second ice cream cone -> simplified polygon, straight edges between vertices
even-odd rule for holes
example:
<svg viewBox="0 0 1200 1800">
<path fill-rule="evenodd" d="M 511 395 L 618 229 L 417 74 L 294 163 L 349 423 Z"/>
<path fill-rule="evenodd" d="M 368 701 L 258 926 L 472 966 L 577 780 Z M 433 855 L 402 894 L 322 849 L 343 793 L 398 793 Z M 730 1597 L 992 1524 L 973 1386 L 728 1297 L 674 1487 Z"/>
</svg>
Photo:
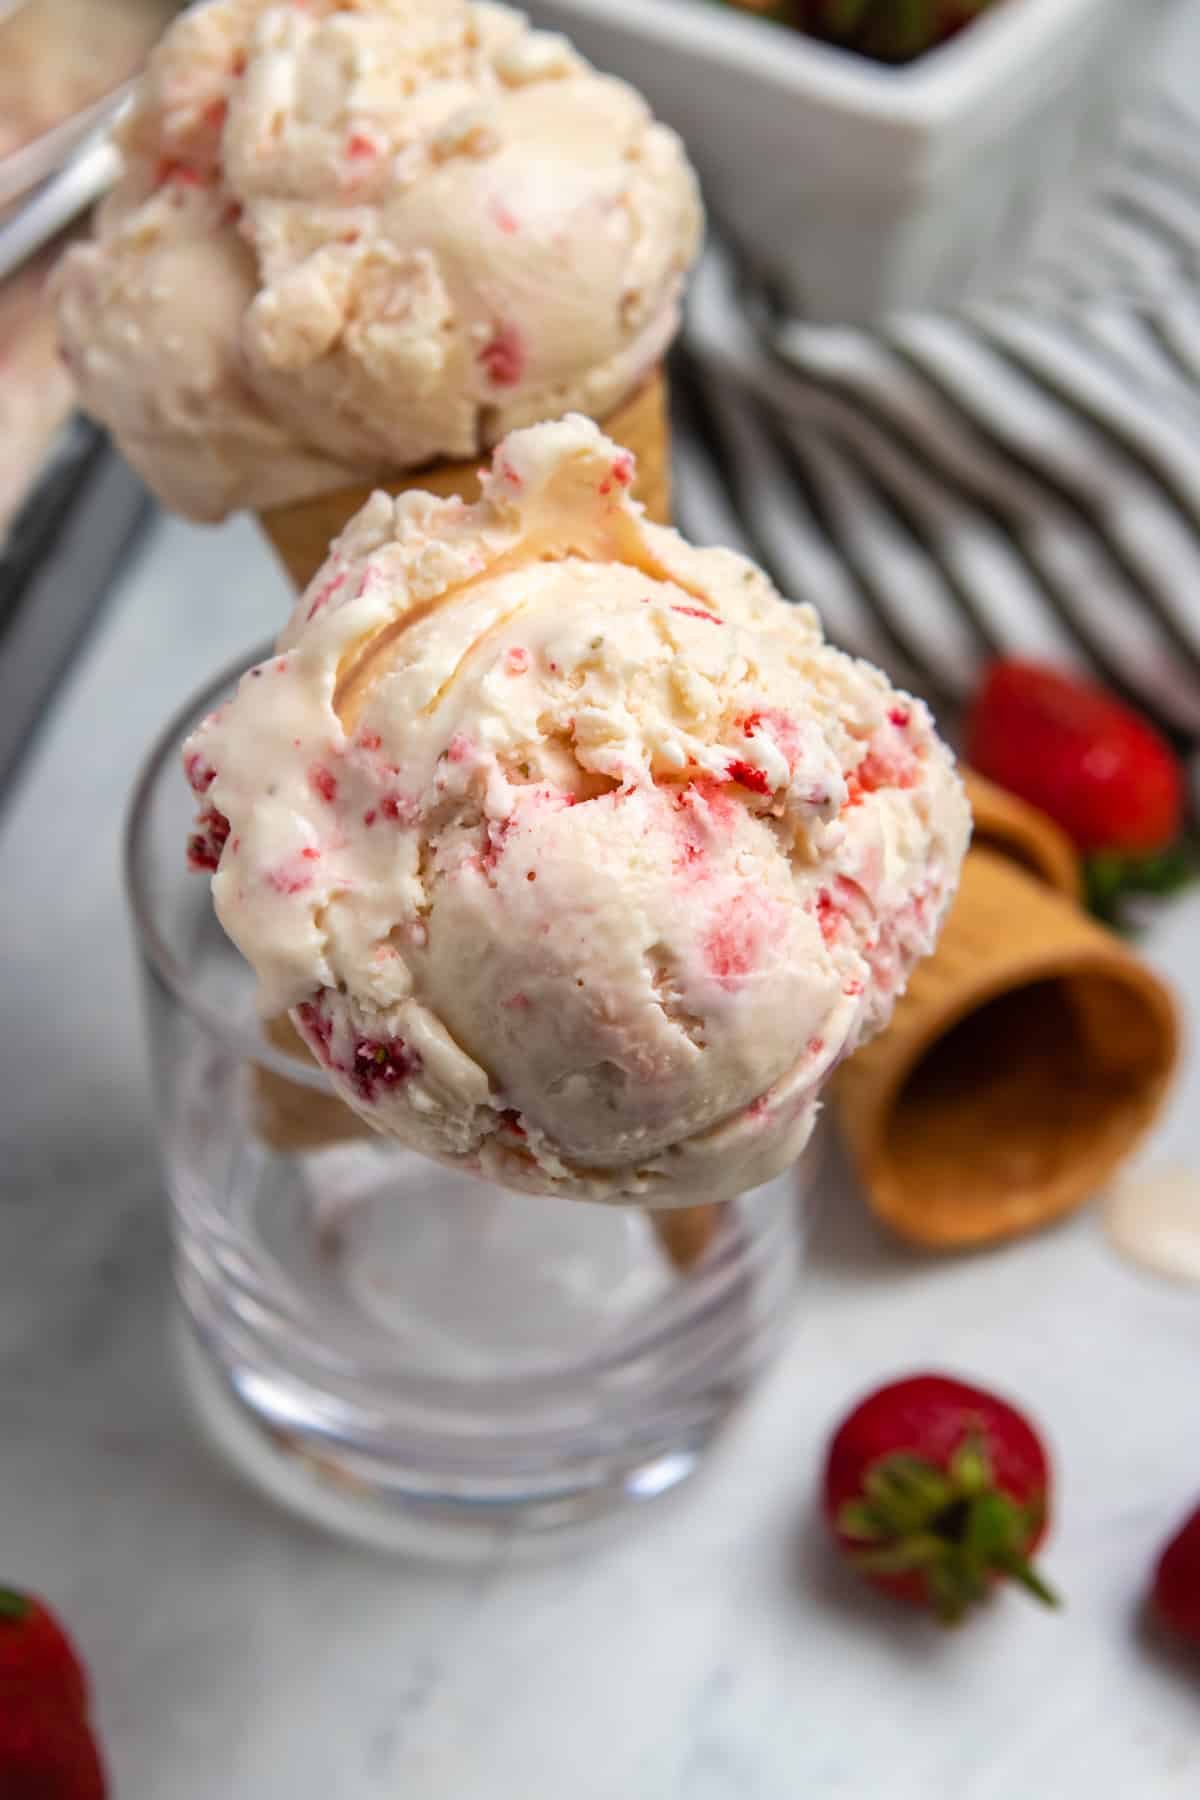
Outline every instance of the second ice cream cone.
<svg viewBox="0 0 1200 1800">
<path fill-rule="evenodd" d="M 469 461 L 441 462 L 396 477 L 342 489 L 258 514 L 259 522 L 299 592 L 305 588 L 325 560 L 330 544 L 374 492 L 381 489 L 395 495 L 410 490 L 425 490 L 444 498 L 457 495 L 470 502 L 478 499 L 480 457 Z M 600 423 L 609 437 L 636 457 L 637 469 L 633 492 L 656 523 L 670 523 L 670 442 L 665 373 L 658 367 L 621 406 Z"/>
<path fill-rule="evenodd" d="M 1180 1052 L 1178 1022 L 1171 996 L 1148 967 L 1067 898 L 997 851 L 980 846 L 968 854 L 958 895 L 936 955 L 917 969 L 886 1033 L 849 1061 L 836 1083 L 840 1121 L 871 1208 L 896 1233 L 922 1246 L 950 1249 L 993 1242 L 1045 1225 L 1088 1200 L 1154 1120 Z"/>
</svg>

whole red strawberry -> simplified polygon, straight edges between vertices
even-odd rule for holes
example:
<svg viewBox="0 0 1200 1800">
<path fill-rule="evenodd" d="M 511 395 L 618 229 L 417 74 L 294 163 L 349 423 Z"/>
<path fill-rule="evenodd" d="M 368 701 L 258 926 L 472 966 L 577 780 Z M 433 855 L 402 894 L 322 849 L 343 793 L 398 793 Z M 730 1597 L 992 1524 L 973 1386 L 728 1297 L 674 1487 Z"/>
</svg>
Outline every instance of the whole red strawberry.
<svg viewBox="0 0 1200 1800">
<path fill-rule="evenodd" d="M 84 1669 L 61 1625 L 42 1601 L 10 1589 L 0 1588 L 0 1795 L 5 1800 L 106 1800 L 106 1783 L 102 1763 L 88 1720 L 88 1692 Z"/>
<path fill-rule="evenodd" d="M 1024 661 L 998 661 L 990 665 L 968 717 L 966 757 L 977 770 L 1054 818 L 1082 851 L 1151 852 L 1161 850 L 1178 836 L 1182 822 L 1184 786 L 1180 765 L 1167 741 L 1146 721 L 1102 689 L 1052 668 Z"/>
<path fill-rule="evenodd" d="M 1175 1636 L 1200 1647 L 1200 1508 L 1196 1508 L 1165 1547 L 1157 1564 L 1151 1593 L 1152 1605 L 1158 1617 Z"/>
<path fill-rule="evenodd" d="M 7 1800 L 107 1800 L 107 1785 L 97 1746 L 84 1716 L 36 1700 L 20 1690 L 0 1691 L 0 1794 Z"/>
<path fill-rule="evenodd" d="M 1045 1604 L 1058 1604 L 1028 1560 L 1046 1535 L 1051 1473 L 1047 1454 L 1034 1428 L 1012 1405 L 992 1394 L 941 1374 L 913 1375 L 876 1390 L 853 1409 L 832 1439 L 824 1475 L 822 1507 L 839 1546 L 869 1580 L 901 1599 L 932 1608 L 944 1622 L 955 1623 L 1000 1580 L 1012 1578 Z"/>
<path fill-rule="evenodd" d="M 1148 722 L 1102 689 L 1052 668 L 1023 661 L 997 661 L 990 666 L 967 717 L 966 759 L 981 773 L 1054 818 L 1084 854 L 1090 905 L 1102 918 L 1119 919 L 1122 899 L 1130 893 L 1166 894 L 1193 876 L 1195 858 L 1182 839 L 1185 777 L 1170 744 Z"/>
<path fill-rule="evenodd" d="M 805 32 L 885 63 L 906 63 L 955 35 L 997 0 L 794 0 L 795 21 Z"/>
<path fill-rule="evenodd" d="M 34 1689 L 42 1699 L 70 1711 L 85 1712 L 88 1702 L 86 1677 L 81 1663 L 65 1631 L 48 1607 L 39 1599 L 0 1586 L 0 1692 L 15 1685 Z"/>
</svg>

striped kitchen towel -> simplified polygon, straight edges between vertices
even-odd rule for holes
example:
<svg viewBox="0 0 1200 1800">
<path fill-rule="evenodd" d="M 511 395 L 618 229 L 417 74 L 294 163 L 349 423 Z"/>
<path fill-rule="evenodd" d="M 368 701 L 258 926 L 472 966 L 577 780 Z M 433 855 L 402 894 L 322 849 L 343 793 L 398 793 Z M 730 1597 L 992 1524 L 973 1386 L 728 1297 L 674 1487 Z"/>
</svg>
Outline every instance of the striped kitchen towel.
<svg viewBox="0 0 1200 1800">
<path fill-rule="evenodd" d="M 1012 290 L 938 315 L 895 316 L 876 331 L 807 324 L 780 312 L 719 241 L 711 241 L 695 280 L 674 371 L 677 409 L 677 511 L 682 529 L 699 541 L 733 543 L 765 564 L 784 593 L 814 602 L 837 642 L 876 661 L 951 718 L 991 654 L 1025 654 L 1085 669 L 1150 713 L 1185 750 L 1200 744 L 1200 122 L 1157 93 L 1135 108 L 1109 172 L 1051 259 L 1031 269 Z"/>
</svg>

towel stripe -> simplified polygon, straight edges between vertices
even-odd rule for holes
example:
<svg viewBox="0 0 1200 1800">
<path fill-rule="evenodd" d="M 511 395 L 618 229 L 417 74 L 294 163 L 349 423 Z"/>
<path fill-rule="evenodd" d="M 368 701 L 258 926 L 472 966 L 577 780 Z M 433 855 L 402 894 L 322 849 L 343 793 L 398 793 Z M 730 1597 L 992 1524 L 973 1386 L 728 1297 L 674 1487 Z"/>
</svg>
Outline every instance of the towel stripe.
<svg viewBox="0 0 1200 1800">
<path fill-rule="evenodd" d="M 838 460 L 837 453 L 816 434 L 810 434 L 801 444 L 779 437 L 777 441 L 785 466 L 806 500 L 809 517 L 828 540 L 836 543 L 854 577 L 856 589 L 877 633 L 884 639 L 892 653 L 885 658 L 891 668 L 903 669 L 910 684 L 917 681 L 927 697 L 945 703 L 956 690 L 955 658 L 944 659 L 936 648 L 932 652 L 895 602 L 897 586 L 879 565 L 897 552 L 876 520 L 874 530 L 856 530 L 853 465 Z"/>
<path fill-rule="evenodd" d="M 1091 204 L 1004 292 L 946 315 L 893 317 L 873 333 L 789 319 L 770 290 L 715 239 L 694 283 L 675 373 L 681 436 L 677 490 L 680 515 L 694 536 L 728 541 L 761 559 L 782 588 L 819 606 L 833 637 L 875 658 L 947 713 L 968 694 L 989 655 L 1024 653 L 1075 663 L 1144 708 L 1185 747 L 1200 739 L 1200 123 L 1175 101 L 1154 93 L 1134 112 Z"/>
</svg>

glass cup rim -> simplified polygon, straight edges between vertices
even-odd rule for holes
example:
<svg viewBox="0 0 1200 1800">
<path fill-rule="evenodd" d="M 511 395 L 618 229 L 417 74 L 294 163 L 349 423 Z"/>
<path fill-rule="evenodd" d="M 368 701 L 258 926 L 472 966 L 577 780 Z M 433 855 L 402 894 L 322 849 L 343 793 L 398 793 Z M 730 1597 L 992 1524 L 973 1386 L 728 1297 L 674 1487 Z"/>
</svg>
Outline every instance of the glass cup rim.
<svg viewBox="0 0 1200 1800">
<path fill-rule="evenodd" d="M 239 1056 L 313 1090 L 328 1091 L 323 1072 L 277 1050 L 262 1034 L 246 1032 L 204 1001 L 186 967 L 167 942 L 156 921 L 147 888 L 143 859 L 151 811 L 160 782 L 166 775 L 172 758 L 178 756 L 185 733 L 252 667 L 270 658 L 274 647 L 269 640 L 239 654 L 178 705 L 155 736 L 140 765 L 127 806 L 122 836 L 122 868 L 126 899 L 140 951 L 174 999 L 211 1036 L 236 1050 Z"/>
</svg>

